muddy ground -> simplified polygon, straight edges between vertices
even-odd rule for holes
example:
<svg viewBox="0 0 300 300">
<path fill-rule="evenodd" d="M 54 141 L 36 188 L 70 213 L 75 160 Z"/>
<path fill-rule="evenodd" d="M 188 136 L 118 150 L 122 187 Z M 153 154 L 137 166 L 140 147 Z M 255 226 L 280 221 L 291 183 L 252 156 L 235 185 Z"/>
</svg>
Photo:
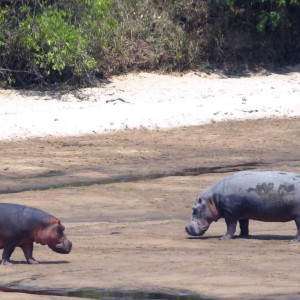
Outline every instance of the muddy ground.
<svg viewBox="0 0 300 300">
<path fill-rule="evenodd" d="M 300 171 L 300 118 L 293 119 L 213 123 L 205 126 L 181 128 L 172 130 L 132 130 L 88 136 L 59 138 L 52 137 L 37 139 L 0 142 L 1 155 L 0 202 L 20 203 L 43 209 L 60 218 L 66 227 L 66 233 L 73 243 L 73 252 L 65 256 L 52 252 L 45 246 L 35 245 L 34 254 L 40 265 L 26 265 L 20 248 L 13 253 L 14 266 L 0 266 L 0 286 L 15 289 L 64 291 L 90 288 L 97 289 L 113 289 L 131 291 L 158 291 L 176 293 L 183 291 L 223 299 L 256 299 L 275 298 L 290 299 L 300 294 L 300 272 L 299 268 L 300 244 L 288 242 L 297 231 L 294 223 L 276 223 L 250 222 L 251 239 L 218 240 L 225 232 L 224 220 L 212 224 L 203 238 L 189 238 L 183 230 L 191 214 L 191 207 L 197 195 L 205 188 L 226 175 L 242 169 Z M 1 292 L 0 299 L 40 299 L 38 295 Z M 43 299 L 62 299 L 61 297 L 43 296 Z"/>
</svg>

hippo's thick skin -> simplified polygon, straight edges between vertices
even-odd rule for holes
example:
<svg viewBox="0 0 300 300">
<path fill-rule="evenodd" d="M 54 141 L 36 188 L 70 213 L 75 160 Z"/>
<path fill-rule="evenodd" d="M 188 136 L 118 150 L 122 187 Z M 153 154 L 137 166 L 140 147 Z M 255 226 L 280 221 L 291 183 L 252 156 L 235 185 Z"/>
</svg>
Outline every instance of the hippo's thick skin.
<svg viewBox="0 0 300 300">
<path fill-rule="evenodd" d="M 190 223 L 186 227 L 186 231 L 189 235 L 196 236 L 200 236 L 204 234 L 212 221 L 216 221 L 221 218 L 224 218 L 227 226 L 227 233 L 220 239 L 231 239 L 234 235 L 237 223 L 239 221 L 241 230 L 240 237 L 248 237 L 249 233 L 249 219 L 270 222 L 286 222 L 294 220 L 298 231 L 293 241 L 300 241 L 300 174 L 285 172 L 258 172 L 244 171 L 225 178 L 206 190 L 196 201 Z"/>
<path fill-rule="evenodd" d="M 4 203 L 0 203 L 0 249 L 3 249 L 1 265 L 11 265 L 10 258 L 16 247 L 21 247 L 24 253 L 26 259 L 29 264 L 35 264 L 39 263 L 32 256 L 34 242 L 44 245 L 48 245 L 53 251 L 63 254 L 71 253 L 72 243 L 67 238 L 64 233 L 64 227 L 57 218 L 41 210 L 21 205 Z"/>
</svg>

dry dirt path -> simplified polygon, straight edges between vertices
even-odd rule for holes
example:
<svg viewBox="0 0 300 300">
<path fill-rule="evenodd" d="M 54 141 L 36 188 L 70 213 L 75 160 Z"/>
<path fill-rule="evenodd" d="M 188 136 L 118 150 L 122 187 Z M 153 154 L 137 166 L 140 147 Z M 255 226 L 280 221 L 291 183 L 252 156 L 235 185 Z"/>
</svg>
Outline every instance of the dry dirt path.
<svg viewBox="0 0 300 300">
<path fill-rule="evenodd" d="M 293 171 L 300 172 L 300 118 L 218 123 L 196 127 L 189 127 L 165 131 L 131 130 L 108 134 L 61 138 L 46 138 L 16 141 L 0 141 L 1 152 L 0 201 L 26 204 L 43 209 L 62 219 L 67 234 L 73 243 L 73 250 L 69 256 L 60 256 L 44 246 L 35 245 L 35 257 L 41 264 L 34 266 L 25 264 L 21 251 L 16 250 L 12 258 L 16 263 L 13 267 L 5 266 L 0 267 L 0 282 L 2 287 L 27 290 L 49 290 L 106 289 L 177 292 L 182 291 L 223 299 L 263 299 L 276 297 L 286 299 L 300 293 L 299 283 L 300 275 L 297 258 L 300 254 L 300 244 L 289 243 L 289 239 L 295 234 L 296 228 L 292 222 L 286 224 L 250 222 L 251 239 L 236 239 L 229 241 L 221 241 L 217 238 L 226 232 L 223 220 L 211 225 L 204 238 L 190 239 L 183 230 L 191 214 L 191 207 L 196 196 L 206 187 L 231 172 L 246 168 Z M 38 299 L 38 296 L 21 293 L 0 293 L 2 299 Z M 61 297 L 43 296 L 43 299 L 64 299 Z"/>
</svg>

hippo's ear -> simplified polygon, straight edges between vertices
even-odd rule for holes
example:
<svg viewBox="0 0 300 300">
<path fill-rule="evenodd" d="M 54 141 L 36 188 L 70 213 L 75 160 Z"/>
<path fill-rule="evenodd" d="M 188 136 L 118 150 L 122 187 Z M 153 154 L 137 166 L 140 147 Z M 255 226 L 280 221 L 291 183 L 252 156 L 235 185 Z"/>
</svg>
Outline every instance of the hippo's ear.
<svg viewBox="0 0 300 300">
<path fill-rule="evenodd" d="M 216 222 L 220 217 L 220 213 L 213 198 L 211 198 L 208 200 L 208 204 L 211 214 L 212 220 Z"/>
<path fill-rule="evenodd" d="M 202 199 L 200 198 L 198 198 L 197 203 L 200 204 L 202 203 Z"/>
</svg>

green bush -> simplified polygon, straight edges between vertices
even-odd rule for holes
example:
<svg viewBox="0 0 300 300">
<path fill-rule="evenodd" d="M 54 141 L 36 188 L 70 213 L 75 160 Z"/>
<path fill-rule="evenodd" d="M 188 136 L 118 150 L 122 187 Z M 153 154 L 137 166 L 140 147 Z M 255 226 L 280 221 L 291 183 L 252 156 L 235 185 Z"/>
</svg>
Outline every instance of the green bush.
<svg viewBox="0 0 300 300">
<path fill-rule="evenodd" d="M 231 54 L 235 59 L 242 56 L 253 61 L 251 62 L 261 63 L 284 64 L 296 62 L 300 61 L 300 42 L 299 38 L 300 18 L 300 0 L 254 0 L 250 1 L 218 0 L 212 0 L 212 3 L 217 4 L 220 13 L 220 9 L 227 11 L 226 23 L 230 25 L 223 35 L 224 44 L 228 44 L 232 43 L 238 46 L 232 51 L 227 52 L 222 49 L 225 56 L 221 57 L 226 60 Z"/>
<path fill-rule="evenodd" d="M 233 70 L 235 66 L 251 66 L 300 62 L 300 0 L 208 0 L 204 1 L 188 0 L 24 0 L 2 0 L 0 4 L 0 84 L 14 86 L 28 86 L 35 84 L 50 86 L 58 84 L 77 85 L 93 85 L 98 76 L 117 74 L 124 72 L 144 70 L 180 71 L 218 65 L 226 70 Z"/>
<path fill-rule="evenodd" d="M 95 59 L 89 55 L 88 51 L 89 41 L 83 34 L 82 30 L 69 22 L 69 17 L 65 11 L 51 8 L 39 15 L 27 18 L 26 20 L 20 22 L 19 24 L 22 34 L 20 42 L 25 49 L 26 53 L 30 53 L 32 60 L 44 74 L 49 75 L 54 71 L 61 75 L 67 68 L 72 70 L 75 76 L 79 77 L 90 71 L 94 70 L 97 66 Z"/>
<path fill-rule="evenodd" d="M 0 17 L 0 61 L 2 68 L 2 77 L 7 80 L 9 84 L 19 85 L 23 83 L 28 84 L 34 83 L 49 84 L 60 82 L 81 83 L 90 83 L 93 76 L 98 73 L 101 62 L 99 55 L 99 49 L 107 44 L 108 34 L 116 23 L 111 12 L 113 0 L 77 1 L 52 1 L 51 5 L 48 1 L 37 1 L 38 6 L 28 1 L 22 1 L 26 4 L 19 5 L 15 0 L 12 5 L 6 4 L 1 8 Z"/>
<path fill-rule="evenodd" d="M 190 38 L 180 24 L 174 21 L 170 12 L 172 5 L 164 5 L 158 1 L 158 4 L 152 3 L 145 5 L 145 1 L 132 1 L 135 3 L 125 3 L 125 1 L 116 8 L 119 13 L 119 21 L 110 43 L 105 50 L 109 53 L 108 60 L 104 63 L 110 73 L 117 73 L 135 70 L 163 70 L 167 71 L 189 69 L 197 51 L 193 51 L 193 44 Z"/>
<path fill-rule="evenodd" d="M 274 30 L 279 27 L 287 27 L 292 26 L 293 18 L 290 12 L 299 6 L 300 6 L 300 0 L 257 0 L 247 1 L 225 0 L 214 0 L 215 3 L 220 6 L 227 6 L 234 10 L 242 9 L 245 16 L 251 12 L 255 14 L 256 20 L 256 26 L 258 31 L 262 32 L 266 30 Z"/>
</svg>

